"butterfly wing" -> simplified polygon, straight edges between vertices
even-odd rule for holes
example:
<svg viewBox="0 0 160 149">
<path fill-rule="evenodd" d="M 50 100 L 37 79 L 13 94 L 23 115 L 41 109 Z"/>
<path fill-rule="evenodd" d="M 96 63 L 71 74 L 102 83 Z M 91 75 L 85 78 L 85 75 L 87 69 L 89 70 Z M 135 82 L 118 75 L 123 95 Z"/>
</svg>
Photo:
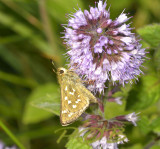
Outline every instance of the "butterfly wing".
<svg viewBox="0 0 160 149">
<path fill-rule="evenodd" d="M 65 69 L 66 68 L 58 68 L 57 74 L 59 83 L 60 83 L 61 89 L 61 110 L 60 117 L 61 123 L 64 127 L 65 126 L 71 123 L 77 119 L 85 110 L 89 105 L 90 101 L 96 103 L 97 103 L 97 99 L 94 96 L 83 84 L 81 79 L 74 71 Z"/>
<path fill-rule="evenodd" d="M 61 88 L 61 117 L 60 115 L 61 120 L 61 124 L 64 126 L 65 126 L 71 123 L 77 119 L 86 109 L 89 105 L 90 98 L 86 92 L 86 90 L 88 91 L 81 83 L 74 85 L 74 88 L 73 87 L 69 82 L 64 88 Z M 90 92 L 89 93 L 92 95 Z"/>
</svg>

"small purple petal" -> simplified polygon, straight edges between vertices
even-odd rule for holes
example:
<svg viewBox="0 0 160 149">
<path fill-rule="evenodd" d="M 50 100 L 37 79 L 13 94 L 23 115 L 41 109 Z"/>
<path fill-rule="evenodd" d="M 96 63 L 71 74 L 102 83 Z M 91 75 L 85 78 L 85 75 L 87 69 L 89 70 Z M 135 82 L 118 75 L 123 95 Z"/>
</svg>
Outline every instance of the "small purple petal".
<svg viewBox="0 0 160 149">
<path fill-rule="evenodd" d="M 111 55 L 112 53 L 111 49 L 108 49 L 107 52 L 107 54 Z"/>
<path fill-rule="evenodd" d="M 97 31 L 97 33 L 102 33 L 102 28 L 98 28 Z"/>
</svg>

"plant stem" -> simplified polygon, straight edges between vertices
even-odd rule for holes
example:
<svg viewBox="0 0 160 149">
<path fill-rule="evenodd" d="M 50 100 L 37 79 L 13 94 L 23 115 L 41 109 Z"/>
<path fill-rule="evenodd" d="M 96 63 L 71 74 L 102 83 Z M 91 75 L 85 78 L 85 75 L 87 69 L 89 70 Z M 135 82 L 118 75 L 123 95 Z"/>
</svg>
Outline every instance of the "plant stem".
<svg viewBox="0 0 160 149">
<path fill-rule="evenodd" d="M 0 126 L 5 132 L 16 144 L 20 149 L 25 149 L 25 148 L 16 137 L 3 123 L 0 119 Z"/>
</svg>

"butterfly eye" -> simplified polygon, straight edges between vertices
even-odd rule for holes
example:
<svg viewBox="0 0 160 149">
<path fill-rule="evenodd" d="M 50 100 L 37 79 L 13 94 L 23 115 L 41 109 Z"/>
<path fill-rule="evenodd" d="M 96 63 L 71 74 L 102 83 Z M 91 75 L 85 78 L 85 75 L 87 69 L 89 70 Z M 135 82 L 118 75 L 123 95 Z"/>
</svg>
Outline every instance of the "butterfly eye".
<svg viewBox="0 0 160 149">
<path fill-rule="evenodd" d="M 60 70 L 60 74 L 64 73 L 64 70 Z"/>
</svg>

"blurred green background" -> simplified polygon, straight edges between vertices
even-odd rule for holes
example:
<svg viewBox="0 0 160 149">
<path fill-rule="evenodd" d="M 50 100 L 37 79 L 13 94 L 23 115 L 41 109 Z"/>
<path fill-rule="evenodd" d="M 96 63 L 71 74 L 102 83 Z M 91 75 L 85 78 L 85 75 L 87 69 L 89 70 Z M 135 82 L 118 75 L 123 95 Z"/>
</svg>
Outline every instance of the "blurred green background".
<svg viewBox="0 0 160 149">
<path fill-rule="evenodd" d="M 60 93 L 56 75 L 52 70 L 54 66 L 50 63 L 52 58 L 56 67 L 65 66 L 67 62 L 65 55 L 66 51 L 66 46 L 63 44 L 62 33 L 65 29 L 60 24 L 67 24 L 66 14 L 75 12 L 74 8 L 89 9 L 89 6 L 95 6 L 95 0 L 0 0 L 0 140 L 4 142 L 7 145 L 17 144 L 16 140 L 27 149 L 64 149 L 67 142 L 67 138 L 64 138 L 59 144 L 56 142 L 61 134 L 54 131 L 63 127 L 60 124 L 58 115 L 59 111 L 56 105 L 52 106 L 48 105 L 47 109 L 51 109 L 50 112 L 31 106 L 31 101 L 37 98 L 41 101 L 46 93 L 51 93 L 54 101 L 58 104 L 60 100 Z M 158 24 L 160 21 L 160 0 L 108 0 L 107 3 L 110 8 L 112 19 L 116 18 L 123 10 L 131 16 L 133 16 L 131 26 L 135 28 L 135 32 L 139 33 L 144 41 L 142 41 L 144 47 L 148 47 L 148 52 L 147 57 L 149 57 L 144 64 L 143 70 L 144 74 L 138 83 L 131 86 L 127 86 L 122 93 L 118 93 L 124 97 L 124 102 L 126 100 L 125 111 L 135 112 L 140 111 L 140 120 L 137 127 L 127 126 L 126 131 L 127 136 L 130 141 L 126 144 L 119 147 L 121 148 L 136 149 L 140 149 L 151 146 L 152 149 L 156 149 L 160 148 L 159 144 L 160 124 L 160 101 L 159 103 L 160 95 L 160 28 Z M 77 121 L 77 123 L 71 126 L 79 126 Z M 149 25 L 154 23 L 158 23 L 152 26 Z M 110 110 L 108 107 L 106 111 Z M 8 134 L 5 132 L 9 130 Z M 55 109 L 52 109 L 55 106 Z"/>
</svg>

